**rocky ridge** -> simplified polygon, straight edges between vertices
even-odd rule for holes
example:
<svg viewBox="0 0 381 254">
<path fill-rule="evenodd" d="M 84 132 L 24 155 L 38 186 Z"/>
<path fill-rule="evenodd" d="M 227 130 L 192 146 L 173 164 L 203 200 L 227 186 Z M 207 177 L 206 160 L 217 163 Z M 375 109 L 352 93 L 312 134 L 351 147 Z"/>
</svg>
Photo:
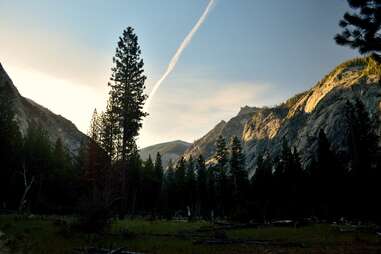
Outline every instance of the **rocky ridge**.
<svg viewBox="0 0 381 254">
<path fill-rule="evenodd" d="M 238 114 L 227 122 L 222 121 L 204 136 L 192 144 L 184 154 L 185 158 L 197 156 L 201 153 L 213 164 L 214 145 L 218 136 L 222 135 L 229 141 L 234 135 L 241 138 L 246 155 L 246 161 L 250 169 L 254 169 L 256 157 L 261 151 L 268 150 L 274 157 L 279 153 L 281 141 L 284 137 L 291 146 L 296 148 L 300 152 L 302 161 L 304 165 L 308 164 L 316 149 L 318 132 L 322 129 L 325 131 L 335 150 L 340 153 L 347 151 L 347 143 L 346 132 L 348 128 L 345 119 L 345 103 L 358 98 L 363 102 L 371 116 L 376 119 L 380 119 L 381 101 L 381 65 L 369 57 L 353 59 L 338 66 L 312 88 L 291 98 L 285 102 L 275 107 L 243 107 Z"/>
<path fill-rule="evenodd" d="M 6 96 L 12 100 L 16 116 L 15 117 L 20 129 L 21 133 L 25 135 L 29 126 L 34 125 L 42 128 L 46 130 L 47 134 L 52 142 L 56 142 L 57 139 L 60 138 L 72 154 L 76 154 L 80 147 L 81 143 L 87 139 L 87 136 L 77 129 L 73 123 L 65 118 L 52 112 L 48 109 L 27 98 L 26 98 L 21 95 L 0 63 L 0 95 Z"/>
</svg>

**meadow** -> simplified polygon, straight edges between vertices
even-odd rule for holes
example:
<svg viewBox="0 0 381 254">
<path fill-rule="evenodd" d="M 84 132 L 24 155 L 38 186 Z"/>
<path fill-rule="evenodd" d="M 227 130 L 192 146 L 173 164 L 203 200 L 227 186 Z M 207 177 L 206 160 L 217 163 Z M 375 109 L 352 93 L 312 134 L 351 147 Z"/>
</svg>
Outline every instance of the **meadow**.
<svg viewBox="0 0 381 254">
<path fill-rule="evenodd" d="M 345 230 L 340 226 L 328 224 L 314 224 L 297 227 L 262 226 L 245 228 L 226 226 L 222 224 L 214 224 L 204 221 L 149 220 L 143 219 L 136 219 L 114 220 L 111 225 L 108 233 L 100 234 L 91 234 L 81 233 L 71 228 L 74 218 L 52 216 L 44 217 L 40 216 L 32 217 L 13 215 L 1 215 L 0 220 L 0 231 L 4 233 L 0 238 L 0 253 L 22 253 L 41 254 L 45 253 L 54 254 L 75 253 L 76 249 L 91 247 L 114 249 L 125 247 L 126 250 L 141 253 L 179 253 L 183 254 L 198 253 L 381 253 L 381 238 L 370 228 L 365 228 L 354 230 Z"/>
</svg>

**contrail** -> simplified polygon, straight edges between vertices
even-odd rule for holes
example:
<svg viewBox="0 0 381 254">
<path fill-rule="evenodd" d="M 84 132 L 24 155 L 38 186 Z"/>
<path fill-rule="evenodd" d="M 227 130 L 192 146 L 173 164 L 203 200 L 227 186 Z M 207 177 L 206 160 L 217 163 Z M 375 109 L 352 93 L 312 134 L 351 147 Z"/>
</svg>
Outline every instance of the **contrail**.
<svg viewBox="0 0 381 254">
<path fill-rule="evenodd" d="M 150 93 L 145 105 L 145 108 L 148 108 L 153 97 L 160 86 L 161 84 L 173 70 L 175 67 L 184 49 L 188 46 L 192 39 L 194 35 L 204 22 L 206 19 L 213 5 L 215 0 L 209 0 L 209 2 L 205 10 L 202 15 L 192 29 L 184 39 L 180 45 L 176 52 L 170 61 L 165 72 L 162 76 L 156 83 L 153 87 L 151 92 Z"/>
</svg>

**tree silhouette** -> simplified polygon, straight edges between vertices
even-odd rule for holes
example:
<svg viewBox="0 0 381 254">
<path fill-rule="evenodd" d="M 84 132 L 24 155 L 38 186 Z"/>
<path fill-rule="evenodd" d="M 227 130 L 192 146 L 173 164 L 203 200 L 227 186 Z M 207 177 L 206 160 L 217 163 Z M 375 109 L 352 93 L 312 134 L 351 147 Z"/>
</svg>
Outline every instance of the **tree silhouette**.
<svg viewBox="0 0 381 254">
<path fill-rule="evenodd" d="M 207 184 L 207 171 L 205 163 L 205 161 L 202 155 L 199 155 L 196 165 L 197 177 L 197 213 L 200 215 L 207 207 L 207 189 L 208 191 Z M 203 213 L 204 217 L 207 214 Z"/>
<path fill-rule="evenodd" d="M 141 52 L 137 36 L 134 32 L 134 28 L 128 27 L 119 39 L 115 55 L 113 58 L 113 64 L 111 80 L 109 84 L 110 88 L 110 100 L 112 113 L 116 115 L 118 131 L 121 135 L 117 135 L 115 143 L 118 145 L 118 154 L 123 164 L 121 169 L 122 171 L 122 195 L 125 196 L 122 203 L 122 210 L 126 210 L 127 190 L 126 184 L 127 164 L 128 157 L 134 153 L 136 145 L 136 138 L 142 125 L 142 119 L 148 114 L 143 111 L 143 106 L 147 96 L 144 94 L 146 75 L 145 77 L 143 68 L 144 64 L 140 56 Z"/>
<path fill-rule="evenodd" d="M 344 30 L 335 36 L 335 41 L 340 45 L 349 46 L 354 49 L 357 48 L 361 54 L 372 53 L 379 58 L 381 51 L 381 36 L 380 32 L 381 26 L 381 2 L 378 0 L 348 0 L 350 7 L 356 10 L 356 13 L 345 13 L 339 24 Z"/>
</svg>

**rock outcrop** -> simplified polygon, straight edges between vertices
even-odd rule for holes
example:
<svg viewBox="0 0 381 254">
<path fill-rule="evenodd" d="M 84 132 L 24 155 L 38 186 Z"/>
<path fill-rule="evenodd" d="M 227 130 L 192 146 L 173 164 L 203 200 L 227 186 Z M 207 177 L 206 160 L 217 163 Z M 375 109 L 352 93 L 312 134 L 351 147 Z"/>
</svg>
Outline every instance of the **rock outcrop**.
<svg viewBox="0 0 381 254">
<path fill-rule="evenodd" d="M 19 126 L 21 133 L 25 135 L 29 126 L 32 124 L 46 130 L 51 141 L 54 142 L 59 138 L 60 138 L 72 154 L 76 154 L 82 142 L 86 141 L 87 136 L 78 130 L 72 122 L 61 116 L 55 114 L 46 108 L 25 97 L 21 96 L 21 95 L 6 72 L 0 64 L 0 94 L 11 99 L 16 115 L 16 120 Z"/>
<path fill-rule="evenodd" d="M 363 102 L 371 116 L 376 119 L 380 119 L 381 101 L 381 65 L 369 57 L 350 60 L 338 66 L 322 80 L 311 89 L 295 96 L 280 105 L 269 108 L 246 107 L 242 108 L 238 115 L 227 122 L 222 122 L 200 139 L 194 142 L 184 154 L 185 157 L 196 156 L 201 153 L 212 162 L 211 157 L 214 153 L 216 139 L 220 134 L 229 140 L 235 135 L 241 138 L 246 155 L 246 162 L 250 169 L 254 168 L 256 157 L 261 151 L 268 150 L 274 157 L 279 153 L 282 139 L 285 138 L 291 146 L 295 147 L 300 153 L 303 164 L 306 165 L 310 160 L 316 149 L 318 132 L 323 129 L 331 142 L 334 149 L 339 153 L 347 151 L 347 135 L 348 127 L 345 114 L 345 108 L 346 102 L 358 98 Z"/>
</svg>

